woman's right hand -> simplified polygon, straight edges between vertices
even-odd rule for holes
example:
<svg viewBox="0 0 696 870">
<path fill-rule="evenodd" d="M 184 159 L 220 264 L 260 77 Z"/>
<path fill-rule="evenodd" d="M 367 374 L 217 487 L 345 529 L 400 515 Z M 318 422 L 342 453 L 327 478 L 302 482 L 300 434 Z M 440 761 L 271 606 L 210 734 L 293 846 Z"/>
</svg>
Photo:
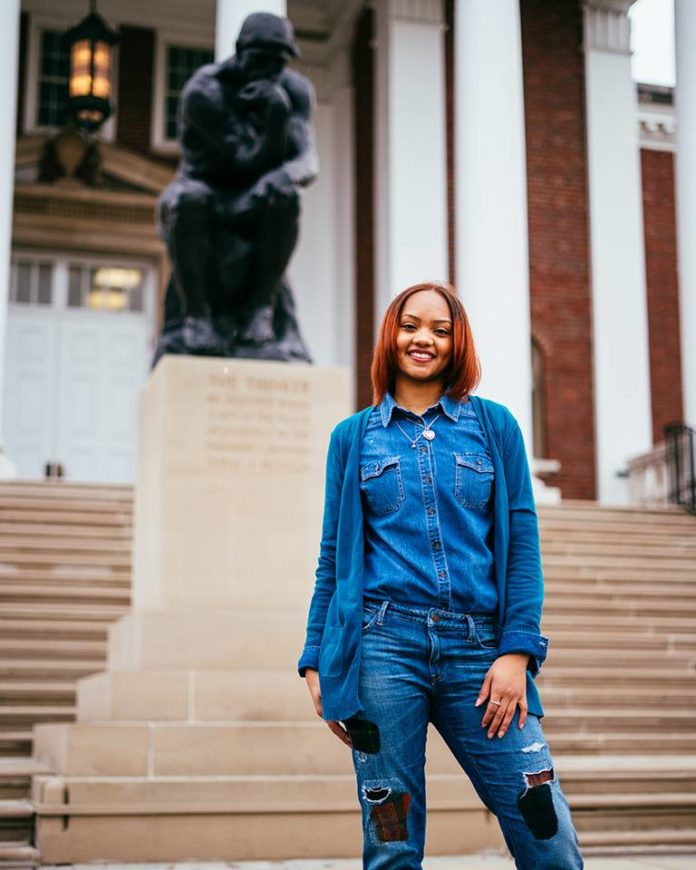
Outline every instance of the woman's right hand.
<svg viewBox="0 0 696 870">
<path fill-rule="evenodd" d="M 323 716 L 323 711 L 321 699 L 321 692 L 318 671 L 311 668 L 305 668 L 305 679 L 317 713 L 320 718 Z M 350 737 L 345 729 L 338 721 L 328 719 L 327 724 L 330 730 L 344 743 L 349 747 L 352 745 Z"/>
</svg>

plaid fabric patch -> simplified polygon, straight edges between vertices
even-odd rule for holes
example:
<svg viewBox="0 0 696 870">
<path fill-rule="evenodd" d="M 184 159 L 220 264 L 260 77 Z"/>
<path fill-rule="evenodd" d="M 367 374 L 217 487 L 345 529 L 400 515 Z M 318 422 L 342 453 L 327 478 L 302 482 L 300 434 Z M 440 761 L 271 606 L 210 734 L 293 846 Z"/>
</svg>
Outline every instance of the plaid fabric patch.
<svg viewBox="0 0 696 870">
<path fill-rule="evenodd" d="M 371 808 L 370 814 L 378 839 L 383 842 L 398 841 L 404 841 L 408 838 L 407 817 L 410 800 L 410 795 L 405 792 L 392 792 L 386 801 Z"/>
</svg>

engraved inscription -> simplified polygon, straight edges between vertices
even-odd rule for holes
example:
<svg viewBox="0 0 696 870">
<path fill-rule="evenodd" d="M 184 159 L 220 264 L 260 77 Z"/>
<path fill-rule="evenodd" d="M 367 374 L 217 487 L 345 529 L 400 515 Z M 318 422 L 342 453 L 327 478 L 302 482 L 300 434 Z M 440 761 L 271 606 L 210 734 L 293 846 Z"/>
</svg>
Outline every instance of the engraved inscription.
<svg viewBox="0 0 696 870">
<path fill-rule="evenodd" d="M 291 472 L 307 472 L 310 467 L 310 383 L 306 380 L 292 378 L 213 373 L 209 377 L 205 398 L 205 450 L 204 461 L 207 468 Z"/>
</svg>

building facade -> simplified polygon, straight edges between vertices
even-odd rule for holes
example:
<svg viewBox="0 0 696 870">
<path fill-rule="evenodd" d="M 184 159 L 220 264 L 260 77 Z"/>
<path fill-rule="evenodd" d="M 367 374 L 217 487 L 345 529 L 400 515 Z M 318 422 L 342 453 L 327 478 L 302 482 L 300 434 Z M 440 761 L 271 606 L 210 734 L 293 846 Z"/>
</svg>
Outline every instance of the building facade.
<svg viewBox="0 0 696 870">
<path fill-rule="evenodd" d="M 2 436 L 22 478 L 40 479 L 48 462 L 63 464 L 67 480 L 132 482 L 138 391 L 148 376 L 169 268 L 154 219 L 157 197 L 175 171 L 177 99 L 188 76 L 202 63 L 231 55 L 240 23 L 249 11 L 268 10 L 291 17 L 303 56 L 295 66 L 313 82 L 317 96 L 314 118 L 321 164 L 320 177 L 304 195 L 301 237 L 290 271 L 302 327 L 317 365 L 347 365 L 354 373 L 354 406 L 368 404 L 370 354 L 381 312 L 395 291 L 429 277 L 455 282 L 470 315 L 484 371 L 479 393 L 509 405 L 521 424 L 538 477 L 567 497 L 627 503 L 626 463 L 662 440 L 664 424 L 680 420 L 696 424 L 696 253 L 676 240 L 694 237 L 696 219 L 695 64 L 686 48 L 696 37 L 696 16 L 689 0 L 676 0 L 678 88 L 637 87 L 631 78 L 629 0 L 378 0 L 258 2 L 251 0 L 200 0 L 142 3 L 131 0 L 100 0 L 99 11 L 119 33 L 113 73 L 114 113 L 99 134 L 100 176 L 60 177 L 71 155 L 48 155 L 46 142 L 63 126 L 69 62 L 60 35 L 87 14 L 85 0 L 12 0 L 5 14 L 2 88 L 17 120 L 1 134 L 0 291 Z"/>
</svg>

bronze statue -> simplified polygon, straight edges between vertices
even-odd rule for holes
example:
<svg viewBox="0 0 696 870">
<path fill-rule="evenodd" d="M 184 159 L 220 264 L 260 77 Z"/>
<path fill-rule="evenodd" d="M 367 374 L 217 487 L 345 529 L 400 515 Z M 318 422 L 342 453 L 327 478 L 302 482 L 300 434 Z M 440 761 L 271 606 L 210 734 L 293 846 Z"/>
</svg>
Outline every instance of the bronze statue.
<svg viewBox="0 0 696 870">
<path fill-rule="evenodd" d="M 298 238 L 301 189 L 317 176 L 318 162 L 310 119 L 315 96 L 309 80 L 286 67 L 287 59 L 299 55 L 290 21 L 269 13 L 253 13 L 244 20 L 236 45 L 236 55 L 224 61 L 203 66 L 186 83 L 181 97 L 179 122 L 182 156 L 175 178 L 160 198 L 160 229 L 169 249 L 172 271 L 165 302 L 165 322 L 152 364 L 165 352 L 268 359 L 312 361 L 298 328 L 293 297 L 284 274 Z"/>
</svg>

